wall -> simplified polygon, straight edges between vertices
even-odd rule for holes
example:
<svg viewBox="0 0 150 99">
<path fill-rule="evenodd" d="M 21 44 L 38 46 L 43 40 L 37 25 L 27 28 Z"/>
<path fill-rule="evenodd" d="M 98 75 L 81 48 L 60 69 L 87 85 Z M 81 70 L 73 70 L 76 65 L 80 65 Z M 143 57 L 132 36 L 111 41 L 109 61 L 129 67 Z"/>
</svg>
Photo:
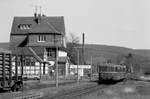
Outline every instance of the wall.
<svg viewBox="0 0 150 99">
<path fill-rule="evenodd" d="M 24 66 L 23 69 L 24 69 L 23 72 L 24 75 L 36 75 L 40 76 L 40 65 L 38 61 L 37 63 L 36 61 L 35 66 Z M 12 70 L 14 74 L 15 72 L 15 62 L 12 62 Z M 20 76 L 21 72 L 21 66 L 18 66 L 18 73 Z M 45 74 L 48 74 L 48 65 L 46 65 L 45 70 Z M 41 74 L 43 74 L 43 63 L 41 66 Z"/>
<path fill-rule="evenodd" d="M 52 34 L 50 36 L 49 34 L 45 34 L 46 35 L 46 41 L 45 42 L 38 42 L 38 39 L 40 34 L 39 35 L 36 35 L 34 34 L 34 35 L 29 35 L 29 42 L 30 44 L 41 44 L 42 46 L 43 44 L 51 44 L 51 45 L 59 44 L 60 45 L 60 44 L 63 44 L 64 47 L 65 45 L 63 44 L 63 42 L 61 42 L 61 40 L 59 42 L 56 43 L 56 42 L 54 42 L 55 39 L 63 39 L 61 37 L 62 37 L 61 35 L 56 35 L 55 36 Z M 63 40 L 62 41 L 63 41 Z"/>
<path fill-rule="evenodd" d="M 61 51 L 58 51 L 58 57 L 67 57 L 67 52 L 63 51 L 59 50 Z"/>
<path fill-rule="evenodd" d="M 16 47 L 20 45 L 27 37 L 26 35 L 11 35 L 10 38 L 10 47 Z"/>
</svg>

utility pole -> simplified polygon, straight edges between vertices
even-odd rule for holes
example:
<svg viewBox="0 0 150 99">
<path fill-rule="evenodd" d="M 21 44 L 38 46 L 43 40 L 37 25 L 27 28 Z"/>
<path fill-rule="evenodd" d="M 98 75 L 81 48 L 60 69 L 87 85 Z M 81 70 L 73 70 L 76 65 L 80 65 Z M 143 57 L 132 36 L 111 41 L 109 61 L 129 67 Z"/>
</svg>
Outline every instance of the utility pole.
<svg viewBox="0 0 150 99">
<path fill-rule="evenodd" d="M 24 56 L 22 54 L 20 57 L 21 65 L 21 69 L 20 67 L 21 71 L 21 76 L 22 80 L 21 78 L 22 82 L 23 80 L 24 68 Z"/>
<path fill-rule="evenodd" d="M 79 63 L 80 65 L 79 59 L 80 57 L 79 53 L 79 49 L 83 47 L 75 47 L 75 48 L 77 52 L 77 83 L 78 83 L 80 78 L 79 77 Z"/>
<path fill-rule="evenodd" d="M 79 48 L 77 51 L 77 83 L 79 83 Z"/>
<path fill-rule="evenodd" d="M 82 64 L 83 66 L 85 62 L 84 55 L 84 50 L 85 38 L 85 34 L 83 32 L 82 37 Z"/>
<path fill-rule="evenodd" d="M 91 64 L 90 75 L 90 79 L 92 82 L 92 66 L 93 62 L 92 64 L 93 59 L 91 55 Z"/>
<path fill-rule="evenodd" d="M 55 63 L 55 68 L 56 66 L 55 71 L 55 79 L 56 83 L 55 81 L 56 88 L 58 88 L 58 81 L 59 83 L 58 74 L 58 52 L 59 44 L 58 46 L 60 40 L 63 40 L 61 38 L 57 38 L 57 40 L 55 37 L 54 41 L 55 47 L 56 45 L 56 50 Z M 58 43 L 58 44 L 56 43 L 57 41 Z"/>
<path fill-rule="evenodd" d="M 41 82 L 41 69 L 42 71 L 41 67 L 42 63 L 40 62 L 39 66 L 40 70 L 40 78 L 39 82 Z"/>
<path fill-rule="evenodd" d="M 55 71 L 56 75 L 55 73 L 56 77 L 56 88 L 58 88 L 58 46 L 56 44 L 56 58 L 55 63 L 56 67 Z"/>
</svg>

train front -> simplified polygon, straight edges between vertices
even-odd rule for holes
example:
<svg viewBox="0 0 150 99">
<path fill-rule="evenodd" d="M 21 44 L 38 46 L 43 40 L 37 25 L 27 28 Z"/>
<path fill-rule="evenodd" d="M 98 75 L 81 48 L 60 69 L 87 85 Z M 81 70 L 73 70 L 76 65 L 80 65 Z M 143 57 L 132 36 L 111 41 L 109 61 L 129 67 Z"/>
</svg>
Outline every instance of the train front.
<svg viewBox="0 0 150 99">
<path fill-rule="evenodd" d="M 111 83 L 119 81 L 124 79 L 126 75 L 126 66 L 122 65 L 117 65 L 110 63 L 106 63 L 104 64 L 100 64 L 98 67 L 99 79 L 99 83 Z"/>
</svg>

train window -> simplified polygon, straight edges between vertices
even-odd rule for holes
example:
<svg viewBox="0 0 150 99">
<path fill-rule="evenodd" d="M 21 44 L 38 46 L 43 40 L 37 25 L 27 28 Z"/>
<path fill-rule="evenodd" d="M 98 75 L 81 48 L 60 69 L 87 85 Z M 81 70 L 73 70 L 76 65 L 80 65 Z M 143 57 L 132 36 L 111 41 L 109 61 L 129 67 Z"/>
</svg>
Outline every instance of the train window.
<svg viewBox="0 0 150 99">
<path fill-rule="evenodd" d="M 112 67 L 110 67 L 110 73 L 112 71 Z"/>
<path fill-rule="evenodd" d="M 108 71 L 110 72 L 111 71 L 111 67 L 108 67 Z"/>
<path fill-rule="evenodd" d="M 115 72 L 115 67 L 113 67 L 113 71 Z"/>
<path fill-rule="evenodd" d="M 119 72 L 119 67 L 117 67 L 117 72 Z"/>
<path fill-rule="evenodd" d="M 113 67 L 110 67 L 110 71 L 112 72 L 113 71 Z"/>
<path fill-rule="evenodd" d="M 122 67 L 120 67 L 120 72 L 122 72 Z"/>
<path fill-rule="evenodd" d="M 110 71 L 110 67 L 107 67 L 107 71 L 109 72 Z"/>
<path fill-rule="evenodd" d="M 122 69 L 122 72 L 124 72 L 124 66 Z"/>
<path fill-rule="evenodd" d="M 114 72 L 115 71 L 115 67 L 112 67 L 112 71 Z"/>
<path fill-rule="evenodd" d="M 125 68 L 123 68 L 123 72 L 125 72 Z"/>
<path fill-rule="evenodd" d="M 112 71 L 115 72 L 115 67 L 112 67 Z"/>
<path fill-rule="evenodd" d="M 116 67 L 116 72 L 118 72 L 118 67 Z"/>
<path fill-rule="evenodd" d="M 122 72 L 124 72 L 124 66 L 122 69 Z"/>
<path fill-rule="evenodd" d="M 109 67 L 106 66 L 106 71 L 109 71 Z"/>
<path fill-rule="evenodd" d="M 105 67 L 102 67 L 102 71 L 105 71 Z"/>
<path fill-rule="evenodd" d="M 118 72 L 121 72 L 121 67 L 118 67 Z"/>
<path fill-rule="evenodd" d="M 109 68 L 109 73 L 111 71 L 111 67 L 107 67 Z"/>
<path fill-rule="evenodd" d="M 107 71 L 107 67 L 104 67 L 104 71 Z"/>
<path fill-rule="evenodd" d="M 107 71 L 107 67 L 104 67 L 104 71 Z"/>
<path fill-rule="evenodd" d="M 109 67 L 109 72 L 111 72 L 112 68 L 113 67 Z"/>
<path fill-rule="evenodd" d="M 111 72 L 111 67 L 109 67 L 109 72 Z"/>
<path fill-rule="evenodd" d="M 119 68 L 118 66 L 118 72 L 122 71 L 121 70 L 120 66 Z"/>
<path fill-rule="evenodd" d="M 125 72 L 125 68 L 123 68 L 123 72 Z"/>
<path fill-rule="evenodd" d="M 106 71 L 109 71 L 109 67 L 107 65 L 106 67 Z"/>
<path fill-rule="evenodd" d="M 106 67 L 102 66 L 99 68 L 101 72 L 106 71 Z"/>
<path fill-rule="evenodd" d="M 107 67 L 104 67 L 104 71 L 107 71 Z"/>
<path fill-rule="evenodd" d="M 120 72 L 123 72 L 123 68 L 122 66 Z"/>
<path fill-rule="evenodd" d="M 117 72 L 117 67 L 115 67 L 115 72 Z"/>
</svg>

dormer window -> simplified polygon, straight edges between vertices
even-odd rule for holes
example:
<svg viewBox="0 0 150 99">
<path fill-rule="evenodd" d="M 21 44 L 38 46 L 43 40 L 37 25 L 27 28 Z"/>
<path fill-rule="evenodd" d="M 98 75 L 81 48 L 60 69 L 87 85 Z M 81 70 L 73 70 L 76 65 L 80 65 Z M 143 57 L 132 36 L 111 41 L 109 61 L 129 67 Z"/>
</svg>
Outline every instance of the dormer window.
<svg viewBox="0 0 150 99">
<path fill-rule="evenodd" d="M 46 40 L 46 35 L 39 35 L 38 38 L 38 42 L 45 42 Z"/>
<path fill-rule="evenodd" d="M 19 23 L 18 28 L 22 30 L 30 29 L 31 28 L 31 24 L 20 24 Z"/>
</svg>

